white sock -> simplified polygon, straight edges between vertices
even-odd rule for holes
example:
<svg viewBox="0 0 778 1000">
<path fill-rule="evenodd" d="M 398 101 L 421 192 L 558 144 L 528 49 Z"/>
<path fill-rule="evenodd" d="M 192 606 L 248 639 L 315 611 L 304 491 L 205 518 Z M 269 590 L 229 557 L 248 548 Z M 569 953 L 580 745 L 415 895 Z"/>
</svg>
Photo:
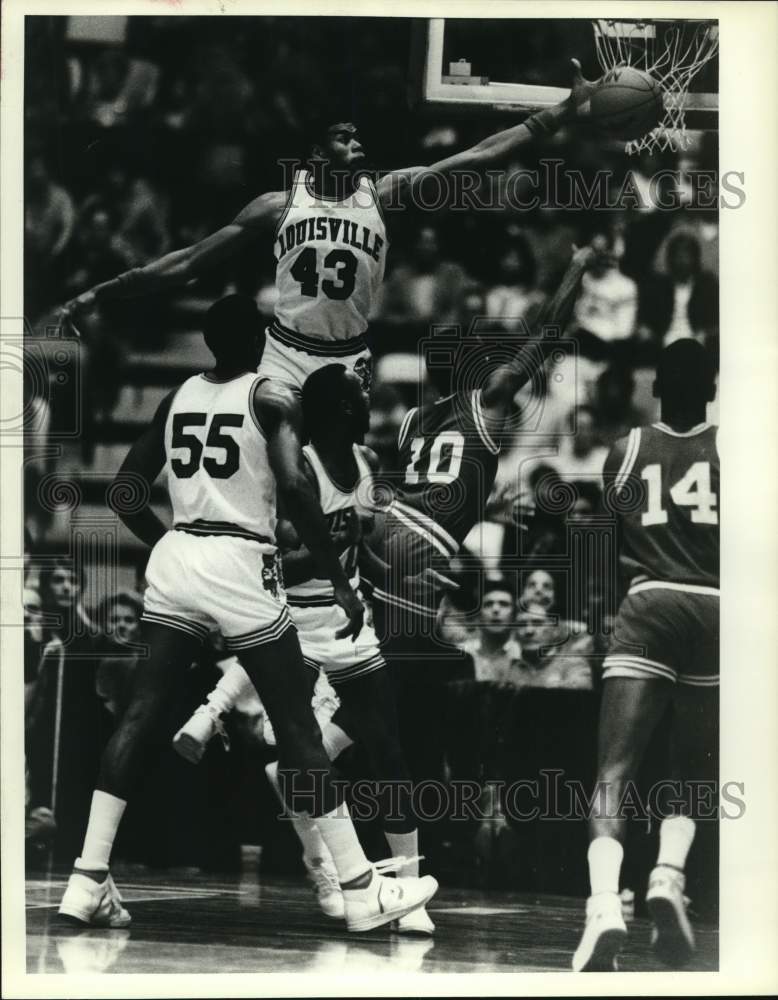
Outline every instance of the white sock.
<svg viewBox="0 0 778 1000">
<path fill-rule="evenodd" d="M 414 830 L 407 833 L 396 833 L 384 832 L 392 856 L 400 856 L 413 857 L 418 854 L 418 831 Z M 418 860 L 402 867 L 397 873 L 399 877 L 419 877 L 419 864 Z"/>
<path fill-rule="evenodd" d="M 249 677 L 239 662 L 235 661 L 226 671 L 214 689 L 208 695 L 207 700 L 221 714 L 225 714 L 231 711 L 239 701 L 254 691 L 254 687 Z"/>
<path fill-rule="evenodd" d="M 591 894 L 595 895 L 606 892 L 618 894 L 620 871 L 623 855 L 623 848 L 620 842 L 614 838 L 602 836 L 596 838 L 590 843 L 587 856 L 590 876 Z"/>
<path fill-rule="evenodd" d="M 340 806 L 330 812 L 316 818 L 316 824 L 332 856 L 341 884 L 348 882 L 371 870 L 371 866 L 360 844 L 349 813 L 347 805 L 344 801 Z"/>
<path fill-rule="evenodd" d="M 309 862 L 318 859 L 329 859 L 330 853 L 316 825 L 316 821 L 307 815 L 292 813 L 285 802 L 283 796 L 278 778 L 278 762 L 274 761 L 267 765 L 265 769 L 268 778 L 285 811 L 285 815 L 289 818 L 302 846 L 304 859 Z"/>
<path fill-rule="evenodd" d="M 336 724 L 330 721 L 322 729 L 322 740 L 324 748 L 329 760 L 333 761 L 346 749 L 355 742 Z"/>
<path fill-rule="evenodd" d="M 684 816 L 673 816 L 662 820 L 659 833 L 660 842 L 657 865 L 667 865 L 680 870 L 684 869 L 687 857 L 695 835 L 695 823 L 691 818 Z"/>
<path fill-rule="evenodd" d="M 120 799 L 104 791 L 95 790 L 92 799 L 88 824 L 81 855 L 76 864 L 81 868 L 92 870 L 108 870 L 110 856 L 118 828 L 127 804 L 125 800 Z"/>
</svg>

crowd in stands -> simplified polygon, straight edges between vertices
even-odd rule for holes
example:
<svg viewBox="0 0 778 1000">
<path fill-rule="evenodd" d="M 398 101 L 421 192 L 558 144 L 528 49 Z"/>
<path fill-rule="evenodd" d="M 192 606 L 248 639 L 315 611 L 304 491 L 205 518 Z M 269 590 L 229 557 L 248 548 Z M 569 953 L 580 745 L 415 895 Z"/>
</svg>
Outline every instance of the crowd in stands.
<svg viewBox="0 0 778 1000">
<path fill-rule="evenodd" d="M 516 433 L 509 436 L 483 522 L 468 537 L 458 568 L 463 592 L 445 603 L 441 634 L 465 654 L 469 674 L 455 683 L 470 725 L 492 726 L 495 717 L 475 709 L 474 684 L 498 701 L 536 688 L 595 689 L 603 623 L 614 612 L 614 581 L 564 565 L 572 530 L 599 507 L 604 459 L 611 444 L 634 424 L 654 419 L 649 370 L 662 346 L 684 336 L 718 349 L 718 228 L 716 212 L 692 205 L 689 173 L 716 162 L 716 149 L 705 139 L 683 155 L 632 159 L 565 131 L 505 168 L 501 181 L 550 157 L 584 171 L 607 170 L 616 189 L 630 172 L 638 197 L 609 210 L 505 207 L 497 211 L 406 213 L 390 218 L 392 247 L 370 334 L 376 361 L 369 440 L 386 470 L 395 464 L 397 431 L 408 406 L 434 390 L 421 377 L 417 345 L 434 325 L 467 328 L 475 317 L 507 335 L 534 321 L 566 265 L 572 243 L 591 242 L 597 252 L 564 337 L 572 344 L 555 374 L 516 399 Z M 57 304 L 102 280 L 182 246 L 224 224 L 257 193 L 283 185 L 278 159 L 304 156 L 310 116 L 322 112 L 322 95 L 345 95 L 344 117 L 357 119 L 377 169 L 432 161 L 507 124 L 505 118 L 413 115 L 405 104 L 409 23 L 398 19 L 353 19 L 344 39 L 342 23 L 325 17 L 316 36 L 295 18 L 116 17 L 97 39 L 81 18 L 27 18 L 25 157 L 25 309 L 32 337 L 39 336 Z M 54 466 L 43 447 L 38 470 L 30 463 L 26 510 L 31 566 L 25 598 L 25 683 L 28 742 L 28 842 L 50 844 L 56 817 L 58 857 L 75 857 L 102 746 L 125 703 L 136 657 L 141 597 L 128 589 L 98 595 L 92 607 L 85 606 L 83 572 L 66 559 L 37 566 L 36 557 L 48 552 L 49 516 L 33 488 Z M 150 300 L 114 304 L 82 322 L 82 468 L 91 470 L 95 445 L 108 433 L 129 357 L 143 354 L 151 365 L 168 339 L 169 303 Z M 194 291 L 204 307 L 228 289 L 251 293 L 269 317 L 274 305 L 273 256 L 268 242 L 204 279 Z M 58 440 L 58 407 L 49 407 L 46 385 L 27 379 L 28 443 Z M 211 650 L 199 666 L 185 699 L 193 707 L 218 668 L 219 652 Z M 669 167 L 677 211 L 662 211 L 651 176 Z M 473 771 L 452 741 L 449 773 Z M 343 86 L 345 65 L 362 80 L 359 95 Z M 575 487 L 562 506 L 552 501 L 561 483 Z M 343 51 L 358 52 L 355 63 L 338 58 Z M 260 739 L 255 718 L 245 730 Z M 531 416 L 531 436 L 520 432 Z"/>
</svg>

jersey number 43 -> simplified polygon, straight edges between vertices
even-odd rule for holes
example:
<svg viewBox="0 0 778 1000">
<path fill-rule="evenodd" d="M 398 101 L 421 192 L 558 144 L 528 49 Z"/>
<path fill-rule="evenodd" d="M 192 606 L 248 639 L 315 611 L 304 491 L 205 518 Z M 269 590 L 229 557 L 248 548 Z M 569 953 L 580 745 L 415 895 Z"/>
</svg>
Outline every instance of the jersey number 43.
<svg viewBox="0 0 778 1000">
<path fill-rule="evenodd" d="M 336 279 L 326 278 L 320 281 L 317 252 L 314 247 L 307 247 L 300 252 L 290 270 L 291 275 L 300 285 L 301 294 L 310 297 L 318 297 L 319 287 L 328 298 L 341 301 L 346 299 L 354 292 L 357 270 L 357 259 L 352 251 L 344 249 L 334 249 L 324 257 L 323 266 L 334 270 Z"/>
<path fill-rule="evenodd" d="M 173 416 L 171 447 L 175 449 L 188 449 L 189 457 L 185 460 L 176 456 L 170 462 L 170 468 L 178 479 L 190 479 L 200 467 L 212 478 L 226 479 L 237 473 L 240 463 L 240 445 L 229 432 L 229 428 L 239 429 L 243 426 L 244 414 L 213 414 L 204 442 L 195 433 L 191 433 L 190 428 L 205 428 L 208 421 L 208 414 L 201 412 L 180 412 Z M 205 448 L 221 450 L 224 454 L 218 458 L 203 454 Z"/>
</svg>

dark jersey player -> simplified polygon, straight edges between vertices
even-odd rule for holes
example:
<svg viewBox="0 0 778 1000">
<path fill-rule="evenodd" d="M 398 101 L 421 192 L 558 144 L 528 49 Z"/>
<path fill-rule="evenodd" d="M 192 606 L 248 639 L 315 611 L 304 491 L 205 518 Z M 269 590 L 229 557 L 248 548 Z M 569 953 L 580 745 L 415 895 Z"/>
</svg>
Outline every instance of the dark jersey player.
<svg viewBox="0 0 778 1000">
<path fill-rule="evenodd" d="M 621 564 L 629 580 L 629 590 L 620 607 L 603 672 L 603 694 L 600 718 L 597 791 L 588 857 L 592 894 L 588 902 L 586 928 L 572 964 L 576 971 L 610 971 L 626 935 L 618 892 L 626 819 L 620 806 L 629 782 L 634 781 L 651 736 L 672 702 L 672 779 L 688 778 L 694 753 L 706 752 L 704 726 L 716 727 L 717 709 L 719 638 L 719 460 L 716 428 L 705 422 L 706 405 L 715 395 L 715 374 L 708 353 L 692 339 L 681 339 L 662 351 L 653 392 L 661 399 L 661 422 L 634 429 L 614 446 L 605 465 L 606 486 L 619 527 Z M 647 905 L 654 922 L 653 942 L 659 957 L 670 966 L 682 966 L 693 954 L 694 938 L 684 905 L 684 866 L 695 832 L 694 820 L 679 803 L 661 821 L 659 857 L 648 883 Z"/>
<path fill-rule="evenodd" d="M 386 566 L 382 576 L 374 565 L 366 571 L 373 586 L 374 608 L 383 624 L 379 634 L 385 640 L 412 641 L 412 658 L 421 659 L 420 638 L 430 635 L 440 602 L 431 588 L 415 591 L 408 587 L 409 578 L 418 581 L 428 569 L 444 575 L 468 533 L 481 519 L 495 479 L 502 438 L 516 393 L 526 384 L 558 341 L 543 336 L 544 328 L 563 329 L 572 309 L 582 277 L 592 255 L 590 248 L 575 249 L 569 266 L 558 289 L 537 321 L 531 336 L 512 352 L 508 342 L 500 347 L 501 360 L 490 360 L 473 336 L 462 339 L 451 368 L 445 371 L 445 394 L 437 402 L 408 411 L 398 437 L 400 475 L 388 503 L 377 551 Z M 461 386 L 459 373 L 480 368 L 487 372 L 478 386 Z M 479 364 L 470 366 L 466 362 L 477 354 Z M 439 385 L 442 372 L 436 371 L 434 380 Z"/>
</svg>

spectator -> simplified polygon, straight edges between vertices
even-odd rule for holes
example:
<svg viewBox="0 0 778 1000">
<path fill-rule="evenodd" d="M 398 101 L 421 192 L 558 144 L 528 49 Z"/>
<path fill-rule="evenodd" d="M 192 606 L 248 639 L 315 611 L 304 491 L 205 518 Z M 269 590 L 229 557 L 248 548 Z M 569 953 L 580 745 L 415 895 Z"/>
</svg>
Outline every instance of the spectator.
<svg viewBox="0 0 778 1000">
<path fill-rule="evenodd" d="M 701 269 L 700 245 L 696 237 L 686 232 L 678 232 L 668 241 L 666 253 L 667 275 L 654 274 L 646 281 L 641 291 L 639 319 L 641 339 L 651 344 L 651 360 L 657 355 L 660 349 L 679 339 L 692 338 L 710 346 L 717 338 L 719 322 L 718 299 L 718 282 L 714 275 Z"/>
<path fill-rule="evenodd" d="M 487 292 L 485 298 L 485 310 L 488 317 L 499 320 L 506 331 L 515 331 L 521 327 L 522 320 L 527 324 L 531 323 L 542 303 L 544 296 L 536 287 L 536 263 L 530 244 L 521 234 L 516 234 L 500 259 L 498 266 L 498 283 Z"/>
<path fill-rule="evenodd" d="M 99 607 L 98 620 L 104 624 L 105 634 L 112 643 L 120 647 L 134 644 L 138 639 L 143 603 L 142 598 L 137 594 L 125 591 L 120 591 L 115 595 L 105 598 Z"/>
<path fill-rule="evenodd" d="M 550 573 L 542 569 L 538 569 L 529 573 L 526 578 L 521 592 L 520 603 L 521 607 L 526 609 L 531 605 L 541 606 L 547 613 L 556 603 L 556 589 L 554 580 Z"/>
<path fill-rule="evenodd" d="M 605 360 L 620 352 L 619 347 L 629 343 L 635 331 L 638 301 L 638 291 L 635 282 L 621 273 L 616 262 L 611 238 L 601 232 L 592 238 L 592 246 L 596 252 L 595 260 L 583 277 L 581 291 L 574 308 L 574 320 L 582 353 L 594 360 Z"/>
<path fill-rule="evenodd" d="M 37 153 L 28 163 L 25 187 L 25 235 L 29 247 L 38 254 L 59 257 L 67 247 L 73 234 L 75 219 L 75 212 L 72 199 L 67 190 L 52 179 L 45 157 Z"/>
<path fill-rule="evenodd" d="M 143 602 L 139 595 L 128 592 L 120 592 L 104 599 L 98 610 L 98 620 L 104 628 L 106 643 L 105 655 L 99 662 L 96 677 L 96 691 L 114 718 L 120 717 L 129 702 L 130 687 L 137 662 L 137 650 L 132 647 L 138 642 Z"/>
<path fill-rule="evenodd" d="M 420 323 L 431 321 L 442 324 L 457 322 L 464 292 L 467 284 L 467 275 L 459 264 L 442 260 L 437 232 L 432 226 L 421 228 L 414 246 L 411 263 L 397 267 L 385 283 L 380 318 L 389 323 Z"/>
<path fill-rule="evenodd" d="M 43 610 L 50 616 L 49 634 L 60 639 L 63 655 L 57 664 L 44 662 L 40 680 L 44 686 L 36 736 L 40 740 L 43 765 L 42 782 L 48 796 L 41 804 L 51 807 L 57 823 L 57 834 L 54 848 L 56 860 L 69 860 L 79 852 L 82 836 L 81 817 L 87 813 L 99 766 L 101 751 L 108 734 L 108 717 L 96 691 L 96 672 L 100 650 L 95 640 L 96 630 L 83 605 L 84 573 L 76 571 L 68 560 L 58 559 L 40 572 L 40 592 Z"/>
<path fill-rule="evenodd" d="M 561 437 L 558 454 L 546 460 L 564 479 L 594 481 L 601 489 L 602 485 L 602 473 L 608 450 L 598 441 L 595 409 L 587 405 L 579 405 L 570 411 L 568 419 L 568 433 Z"/>
<path fill-rule="evenodd" d="M 473 658 L 476 681 L 508 681 L 519 658 L 520 650 L 515 638 L 514 627 L 516 609 L 515 598 L 506 584 L 495 582 L 484 592 L 479 613 L 479 624 L 476 634 L 460 643 L 462 649 Z"/>
<path fill-rule="evenodd" d="M 157 91 L 159 71 L 154 64 L 143 60 L 129 59 L 125 51 L 119 48 L 105 48 L 94 60 L 87 74 L 86 88 L 83 97 L 83 109 L 85 117 L 103 129 L 125 124 L 129 115 L 149 107 L 153 104 Z"/>
<path fill-rule="evenodd" d="M 556 626 L 541 604 L 533 603 L 519 613 L 517 623 L 517 634 L 520 651 L 520 657 L 509 677 L 509 682 L 518 687 L 531 687 L 577 689 L 589 690 L 593 686 L 589 659 L 593 652 L 591 640 L 579 623 L 561 622 Z"/>
<path fill-rule="evenodd" d="M 45 157 L 40 153 L 31 157 L 27 167 L 25 182 L 25 311 L 29 316 L 37 317 L 54 303 L 58 296 L 58 284 L 61 279 L 63 257 L 72 239 L 75 223 L 75 211 L 72 199 L 65 187 L 54 182 Z"/>
<path fill-rule="evenodd" d="M 43 626 L 42 602 L 36 590 L 26 587 L 23 595 L 25 632 L 24 637 L 25 760 L 25 846 L 30 860 L 50 843 L 56 827 L 51 809 L 39 803 L 49 801 L 48 790 L 45 784 L 45 761 L 41 759 L 40 741 L 36 737 L 36 729 L 40 713 L 42 689 L 41 676 L 52 665 L 55 669 L 62 663 L 62 646 L 57 638 L 46 643 Z"/>
<path fill-rule="evenodd" d="M 130 177 L 125 167 L 120 164 L 114 164 L 107 170 L 101 191 L 88 197 L 81 206 L 82 219 L 93 219 L 95 210 L 102 209 L 113 217 L 113 247 L 123 255 L 131 266 L 139 266 L 166 253 L 170 247 L 171 241 L 169 226 L 167 200 L 159 195 L 145 177 Z"/>
<path fill-rule="evenodd" d="M 98 283 L 109 279 L 131 266 L 131 258 L 124 244 L 115 236 L 117 223 L 115 214 L 98 203 L 92 203 L 85 209 L 79 221 L 79 233 L 70 257 L 66 288 L 69 293 L 77 293 Z"/>
<path fill-rule="evenodd" d="M 74 634 L 88 632 L 92 627 L 92 623 L 83 606 L 82 597 L 84 582 L 84 572 L 76 573 L 69 561 L 57 558 L 52 565 L 44 567 L 40 573 L 39 587 L 44 611 L 51 622 L 51 634 L 56 635 L 66 641 Z"/>
</svg>

